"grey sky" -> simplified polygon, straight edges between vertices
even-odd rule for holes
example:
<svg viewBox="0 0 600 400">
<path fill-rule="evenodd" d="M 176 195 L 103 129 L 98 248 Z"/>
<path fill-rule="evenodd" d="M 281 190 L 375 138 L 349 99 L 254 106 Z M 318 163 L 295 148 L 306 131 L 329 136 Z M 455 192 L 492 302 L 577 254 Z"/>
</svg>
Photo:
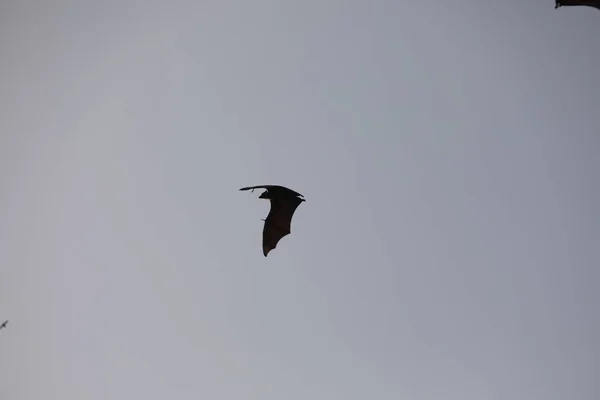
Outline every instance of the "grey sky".
<svg viewBox="0 0 600 400">
<path fill-rule="evenodd" d="M 600 155 L 600 12 L 583 6 L 554 10 L 554 1 L 247 1 L 151 2 L 2 1 L 0 16 L 0 318 L 12 320 L 0 333 L 0 396 L 1 400 L 210 399 L 592 400 L 598 398 L 600 221 L 598 216 Z M 261 230 L 269 203 L 237 188 L 259 184 L 283 184 L 305 195 L 307 201 L 298 208 L 289 235 L 265 259 L 261 252 Z"/>
</svg>

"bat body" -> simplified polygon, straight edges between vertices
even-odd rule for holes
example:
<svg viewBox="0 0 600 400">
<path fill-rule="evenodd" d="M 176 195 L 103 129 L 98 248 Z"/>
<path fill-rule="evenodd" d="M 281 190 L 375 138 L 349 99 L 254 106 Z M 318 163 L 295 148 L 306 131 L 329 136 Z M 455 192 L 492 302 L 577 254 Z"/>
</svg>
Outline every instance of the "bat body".
<svg viewBox="0 0 600 400">
<path fill-rule="evenodd" d="M 303 195 L 285 187 L 276 185 L 262 185 L 260 186 L 244 187 L 240 189 L 241 191 L 252 190 L 260 188 L 267 189 L 258 198 L 270 200 L 271 206 L 263 227 L 263 255 L 266 257 L 271 250 L 275 249 L 279 241 L 285 236 L 291 234 L 291 223 L 293 215 L 299 205 L 304 202 Z"/>
<path fill-rule="evenodd" d="M 599 10 L 600 10 L 600 0 L 556 0 L 555 10 L 563 6 L 587 6 L 595 8 Z"/>
</svg>

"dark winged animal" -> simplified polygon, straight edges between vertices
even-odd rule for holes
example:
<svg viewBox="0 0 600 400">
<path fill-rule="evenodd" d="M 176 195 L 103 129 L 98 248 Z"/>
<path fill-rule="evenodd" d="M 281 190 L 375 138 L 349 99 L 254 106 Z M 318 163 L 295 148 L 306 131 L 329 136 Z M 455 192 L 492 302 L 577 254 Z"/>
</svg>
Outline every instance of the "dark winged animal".
<svg viewBox="0 0 600 400">
<path fill-rule="evenodd" d="M 599 10 L 600 10 L 600 0 L 556 0 L 555 9 L 557 9 L 563 6 L 587 6 L 595 8 Z"/>
<path fill-rule="evenodd" d="M 291 223 L 293 215 L 299 205 L 305 201 L 304 196 L 292 190 L 282 186 L 274 185 L 262 185 L 258 186 L 244 187 L 240 189 L 241 191 L 252 190 L 261 188 L 266 189 L 258 198 L 270 200 L 270 210 L 265 221 L 263 229 L 263 253 L 265 258 L 271 250 L 275 249 L 279 241 L 285 236 L 291 233 Z"/>
</svg>

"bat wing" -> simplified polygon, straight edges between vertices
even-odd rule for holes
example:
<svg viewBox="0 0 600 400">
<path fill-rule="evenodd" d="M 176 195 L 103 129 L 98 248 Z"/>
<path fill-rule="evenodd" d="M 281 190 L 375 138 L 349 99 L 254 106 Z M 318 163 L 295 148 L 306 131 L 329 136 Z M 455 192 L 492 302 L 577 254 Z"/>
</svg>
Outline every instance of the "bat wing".
<svg viewBox="0 0 600 400">
<path fill-rule="evenodd" d="M 268 189 L 274 186 L 275 185 L 259 185 L 255 186 L 243 187 L 238 190 L 243 191 L 251 190 L 256 189 L 257 189 L 261 188 Z"/>
<path fill-rule="evenodd" d="M 270 199 L 271 207 L 263 228 L 263 253 L 265 258 L 271 250 L 275 249 L 278 243 L 282 238 L 291 233 L 291 223 L 293 215 L 297 208 L 303 200 L 298 198 L 287 198 L 283 199 Z"/>
<path fill-rule="evenodd" d="M 282 186 L 276 185 L 257 185 L 259 186 L 254 186 L 244 187 L 239 189 L 240 191 L 244 191 L 258 189 L 265 189 L 280 193 L 293 194 L 293 195 L 303 197 L 303 195 L 288 188 Z"/>
<path fill-rule="evenodd" d="M 595 8 L 599 10 L 600 10 L 600 0 L 556 0 L 556 4 L 555 8 L 558 8 L 564 6 L 587 6 Z"/>
</svg>

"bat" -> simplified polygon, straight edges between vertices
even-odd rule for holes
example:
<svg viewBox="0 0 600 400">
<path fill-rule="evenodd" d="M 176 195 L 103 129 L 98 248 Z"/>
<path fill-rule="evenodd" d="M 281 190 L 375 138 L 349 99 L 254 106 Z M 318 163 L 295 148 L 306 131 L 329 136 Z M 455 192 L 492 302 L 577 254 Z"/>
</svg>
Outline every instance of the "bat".
<svg viewBox="0 0 600 400">
<path fill-rule="evenodd" d="M 282 186 L 274 185 L 260 185 L 262 186 L 241 187 L 240 191 L 252 190 L 260 188 L 267 189 L 258 198 L 270 200 L 270 210 L 264 222 L 263 233 L 263 255 L 266 257 L 271 250 L 275 249 L 278 243 L 282 238 L 291 233 L 291 223 L 293 215 L 297 208 L 302 202 L 306 201 L 301 194 Z"/>
<path fill-rule="evenodd" d="M 555 10 L 563 6 L 587 6 L 595 8 L 599 10 L 600 10 L 600 0 L 556 0 Z"/>
</svg>

